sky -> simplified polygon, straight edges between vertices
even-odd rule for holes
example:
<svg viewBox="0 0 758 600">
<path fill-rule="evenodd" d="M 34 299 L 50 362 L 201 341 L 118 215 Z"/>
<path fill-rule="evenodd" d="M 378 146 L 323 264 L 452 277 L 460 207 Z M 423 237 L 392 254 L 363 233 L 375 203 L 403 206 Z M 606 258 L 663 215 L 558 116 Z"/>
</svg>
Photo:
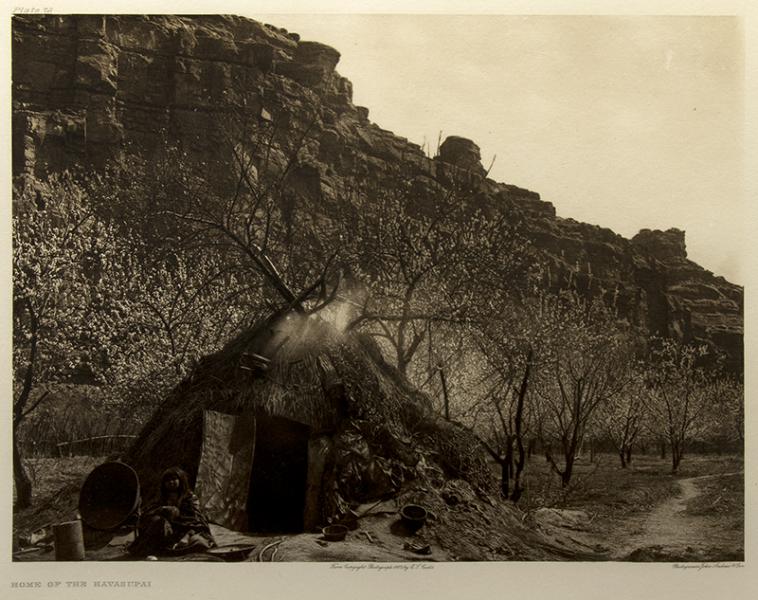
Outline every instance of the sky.
<svg viewBox="0 0 758 600">
<path fill-rule="evenodd" d="M 342 53 L 336 70 L 353 82 L 355 104 L 369 107 L 372 122 L 435 151 L 439 134 L 467 136 L 480 146 L 485 167 L 495 158 L 490 177 L 539 192 L 543 199 L 554 204 L 558 215 L 610 228 L 627 238 L 644 229 L 685 229 L 689 259 L 735 283 L 744 283 L 745 190 L 743 165 L 745 72 L 743 32 L 740 18 L 705 16 L 524 16 L 245 14 L 301 34 L 301 38 L 326 43 Z"/>
</svg>

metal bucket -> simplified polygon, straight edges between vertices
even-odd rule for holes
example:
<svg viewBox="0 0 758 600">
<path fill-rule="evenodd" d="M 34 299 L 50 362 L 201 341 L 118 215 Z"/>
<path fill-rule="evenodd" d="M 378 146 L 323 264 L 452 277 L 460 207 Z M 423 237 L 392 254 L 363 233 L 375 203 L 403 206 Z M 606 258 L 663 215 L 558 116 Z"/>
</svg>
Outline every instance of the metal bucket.
<svg viewBox="0 0 758 600">
<path fill-rule="evenodd" d="M 85 554 L 83 536 L 82 524 L 80 520 L 76 520 L 58 524 L 53 526 L 55 553 L 55 557 L 56 561 L 81 561 L 85 559 Z"/>
</svg>

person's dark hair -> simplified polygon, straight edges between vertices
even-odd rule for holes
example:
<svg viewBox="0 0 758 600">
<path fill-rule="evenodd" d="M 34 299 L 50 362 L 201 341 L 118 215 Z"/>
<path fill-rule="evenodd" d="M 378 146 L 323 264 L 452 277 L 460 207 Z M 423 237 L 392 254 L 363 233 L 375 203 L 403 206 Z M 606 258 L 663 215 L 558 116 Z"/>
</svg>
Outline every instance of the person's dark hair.
<svg viewBox="0 0 758 600">
<path fill-rule="evenodd" d="M 160 494 L 162 500 L 166 498 L 168 493 L 165 487 L 166 480 L 178 478 L 180 483 L 179 488 L 176 492 L 180 500 L 184 498 L 191 493 L 188 477 L 187 473 L 179 467 L 171 467 L 163 472 L 161 479 Z"/>
</svg>

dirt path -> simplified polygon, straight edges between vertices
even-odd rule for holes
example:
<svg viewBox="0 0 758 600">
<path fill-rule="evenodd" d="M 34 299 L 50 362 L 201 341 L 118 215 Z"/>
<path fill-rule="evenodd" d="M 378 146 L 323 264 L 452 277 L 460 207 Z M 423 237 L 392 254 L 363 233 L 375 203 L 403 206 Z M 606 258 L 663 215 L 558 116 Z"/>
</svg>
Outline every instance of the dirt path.
<svg viewBox="0 0 758 600">
<path fill-rule="evenodd" d="M 686 513 L 687 503 L 701 494 L 698 483 L 707 479 L 739 474 L 735 472 L 694 477 L 677 480 L 681 493 L 662 503 L 649 514 L 632 518 L 620 525 L 618 535 L 624 539 L 613 554 L 614 559 L 629 560 L 730 560 L 735 551 L 733 534 L 723 531 L 718 522 L 703 516 L 695 516 Z"/>
</svg>

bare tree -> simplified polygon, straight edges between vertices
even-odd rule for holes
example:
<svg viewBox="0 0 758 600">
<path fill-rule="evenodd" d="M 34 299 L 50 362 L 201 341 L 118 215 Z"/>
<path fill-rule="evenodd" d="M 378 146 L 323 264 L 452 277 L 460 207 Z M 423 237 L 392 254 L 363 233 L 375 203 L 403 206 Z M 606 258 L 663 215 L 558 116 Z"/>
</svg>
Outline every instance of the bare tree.
<svg viewBox="0 0 758 600">
<path fill-rule="evenodd" d="M 202 252 L 214 254 L 225 271 L 234 273 L 238 284 L 249 290 L 257 286 L 259 294 L 273 307 L 308 312 L 317 311 L 335 298 L 340 269 L 338 263 L 339 237 L 336 229 L 303 207 L 298 211 L 291 175 L 305 157 L 304 151 L 312 135 L 313 120 L 299 129 L 292 126 L 287 130 L 280 124 L 284 119 L 262 120 L 243 113 L 241 118 L 232 118 L 219 124 L 221 143 L 218 154 L 230 157 L 231 162 L 222 171 L 218 164 L 211 165 L 195 161 L 189 153 L 177 148 L 167 148 L 151 168 L 158 171 L 163 184 L 157 194 L 153 194 L 149 214 L 159 225 L 159 231 L 171 231 L 175 247 L 190 253 Z"/>
<path fill-rule="evenodd" d="M 86 192 L 68 176 L 52 177 L 45 183 L 29 181 L 14 189 L 13 248 L 13 460 L 18 509 L 30 506 L 33 489 L 19 447 L 19 429 L 23 421 L 51 396 L 47 389 L 48 384 L 79 379 L 97 382 L 108 365 L 108 353 L 115 349 L 111 345 L 113 322 L 99 317 L 105 306 L 111 306 L 115 299 L 111 292 L 118 284 L 111 267 L 120 257 L 113 230 L 97 219 L 92 211 Z"/>
<path fill-rule="evenodd" d="M 489 432 L 479 436 L 480 441 L 493 459 L 501 467 L 501 495 L 517 503 L 523 492 L 522 479 L 527 457 L 524 441 L 527 428 L 528 416 L 527 394 L 533 358 L 532 348 L 525 348 L 523 353 L 503 351 L 493 344 L 481 346 L 491 370 L 487 378 L 491 383 L 483 398 L 478 403 L 474 410 L 474 422 L 485 422 L 478 427 Z"/>
<path fill-rule="evenodd" d="M 118 312 L 120 327 L 113 333 L 124 340 L 119 356 L 112 358 L 107 381 L 116 396 L 129 396 L 131 405 L 148 408 L 186 375 L 200 357 L 216 351 L 231 337 L 260 313 L 261 298 L 256 285 L 251 288 L 238 280 L 236 270 L 219 262 L 219 257 L 206 253 L 163 253 L 157 248 L 148 251 L 142 241 L 120 238 L 123 253 L 122 270 L 130 275 L 122 279 L 118 293 L 121 299 L 110 312 Z"/>
<path fill-rule="evenodd" d="M 524 271 L 527 254 L 525 241 L 518 233 L 518 219 L 501 207 L 488 209 L 477 204 L 475 189 L 453 183 L 449 189 L 439 188 L 432 194 L 419 195 L 413 180 L 399 179 L 393 185 L 353 202 L 344 237 L 355 277 L 364 283 L 364 292 L 358 300 L 358 311 L 350 326 L 363 328 L 387 342 L 400 372 L 407 374 L 415 357 L 423 352 L 430 333 L 436 326 L 441 332 L 450 326 L 469 325 L 482 314 L 471 309 L 491 304 L 488 286 L 494 279 L 510 280 L 514 287 Z"/>
<path fill-rule="evenodd" d="M 744 384 L 735 378 L 726 376 L 717 382 L 716 396 L 718 401 L 714 404 L 718 412 L 717 417 L 719 422 L 723 424 L 724 433 L 723 438 L 737 441 L 741 447 L 744 447 Z"/>
<path fill-rule="evenodd" d="M 626 468 L 631 464 L 633 447 L 644 430 L 646 411 L 643 391 L 639 380 L 635 378 L 623 392 L 617 395 L 601 408 L 599 419 L 604 432 L 613 445 L 619 457 L 621 467 Z"/>
<path fill-rule="evenodd" d="M 658 348 L 652 352 L 645 376 L 646 382 L 646 405 L 651 417 L 651 424 L 668 443 L 671 451 L 672 472 L 677 472 L 689 442 L 704 425 L 702 418 L 709 402 L 715 397 L 716 388 L 702 364 L 707 352 L 706 346 L 684 345 L 669 339 L 657 340 Z"/>
<path fill-rule="evenodd" d="M 536 404 L 539 435 L 546 450 L 546 457 L 564 487 L 571 481 L 576 457 L 584 436 L 598 409 L 621 393 L 629 385 L 632 350 L 628 337 L 617 328 L 612 312 L 600 300 L 586 301 L 571 293 L 552 299 L 546 298 L 543 303 L 543 324 L 546 342 L 542 348 L 541 368 L 538 388 L 539 400 Z M 557 444 L 560 448 L 562 461 L 557 461 L 551 449 Z"/>
</svg>

